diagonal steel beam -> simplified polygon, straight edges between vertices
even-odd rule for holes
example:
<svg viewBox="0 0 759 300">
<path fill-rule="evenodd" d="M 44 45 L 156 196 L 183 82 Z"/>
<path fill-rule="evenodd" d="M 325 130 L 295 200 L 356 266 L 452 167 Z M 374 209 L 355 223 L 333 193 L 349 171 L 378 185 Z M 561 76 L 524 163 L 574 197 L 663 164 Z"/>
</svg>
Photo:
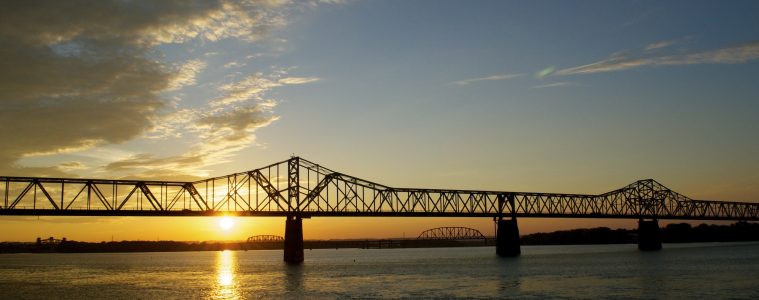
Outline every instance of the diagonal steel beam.
<svg viewBox="0 0 759 300">
<path fill-rule="evenodd" d="M 44 195 L 46 197 L 56 210 L 60 209 L 53 199 L 41 183 L 37 180 L 35 183 L 40 189 Z"/>
<path fill-rule="evenodd" d="M 251 177 L 256 181 L 258 185 L 262 187 L 267 194 L 270 202 L 274 201 L 278 208 L 282 211 L 288 211 L 279 203 L 287 201 L 281 194 L 270 182 L 261 172 L 259 169 L 250 173 Z"/>
</svg>

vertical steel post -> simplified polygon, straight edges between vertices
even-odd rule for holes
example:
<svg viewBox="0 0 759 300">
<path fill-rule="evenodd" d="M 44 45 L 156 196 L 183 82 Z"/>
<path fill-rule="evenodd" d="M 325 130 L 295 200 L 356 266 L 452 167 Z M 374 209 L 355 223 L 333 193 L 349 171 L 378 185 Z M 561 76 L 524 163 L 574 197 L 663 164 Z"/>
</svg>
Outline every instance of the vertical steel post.
<svg viewBox="0 0 759 300">
<path fill-rule="evenodd" d="M 88 211 L 90 209 L 91 197 L 91 182 L 87 182 L 86 187 L 87 185 L 87 207 Z"/>
<path fill-rule="evenodd" d="M 288 210 L 297 212 L 299 209 L 299 161 L 299 157 L 292 157 L 288 162 Z"/>
</svg>

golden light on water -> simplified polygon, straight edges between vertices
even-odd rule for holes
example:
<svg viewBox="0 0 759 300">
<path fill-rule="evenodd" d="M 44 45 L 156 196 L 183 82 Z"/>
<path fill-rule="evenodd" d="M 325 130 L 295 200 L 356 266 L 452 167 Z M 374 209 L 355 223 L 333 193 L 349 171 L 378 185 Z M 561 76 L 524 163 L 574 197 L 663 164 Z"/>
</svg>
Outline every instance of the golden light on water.
<svg viewBox="0 0 759 300">
<path fill-rule="evenodd" d="M 240 299 L 240 294 L 236 280 L 236 268 L 237 264 L 236 259 L 236 253 L 225 249 L 224 251 L 218 252 L 216 265 L 217 269 L 216 283 L 214 293 L 213 291 L 214 299 Z"/>
<path fill-rule="evenodd" d="M 234 278 L 232 273 L 221 273 L 220 275 L 219 273 L 218 283 L 220 286 L 225 287 L 231 286 L 234 282 L 233 281 Z"/>
</svg>

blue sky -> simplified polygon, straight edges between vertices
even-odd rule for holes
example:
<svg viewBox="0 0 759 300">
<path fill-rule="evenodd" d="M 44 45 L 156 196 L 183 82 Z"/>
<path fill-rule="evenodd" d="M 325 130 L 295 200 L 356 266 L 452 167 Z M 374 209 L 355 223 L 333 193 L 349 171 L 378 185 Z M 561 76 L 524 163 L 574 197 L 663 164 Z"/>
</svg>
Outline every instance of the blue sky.
<svg viewBox="0 0 759 300">
<path fill-rule="evenodd" d="M 572 188 L 576 184 L 594 192 L 631 178 L 658 177 L 695 186 L 735 172 L 756 181 L 758 140 L 752 136 L 757 126 L 756 45 L 738 63 L 708 62 L 653 63 L 619 70 L 561 75 L 560 71 L 620 57 L 637 58 L 686 57 L 757 42 L 759 34 L 755 3 L 736 3 L 732 5 L 684 2 L 540 2 L 536 3 L 488 2 L 359 2 L 321 8 L 284 30 L 290 47 L 278 60 L 297 67 L 296 72 L 319 77 L 319 82 L 277 91 L 284 100 L 278 107 L 282 118 L 258 134 L 265 141 L 284 140 L 285 147 L 266 150 L 297 152 L 318 161 L 323 156 L 356 168 L 383 168 L 392 182 L 395 171 L 427 169 L 434 173 L 488 173 L 470 184 L 476 185 L 494 174 L 515 172 L 530 176 L 489 183 L 484 188 L 512 187 L 515 181 L 535 189 Z M 397 184 L 410 180 L 444 187 L 448 181 L 401 178 Z M 747 201 L 756 195 L 729 194 Z M 539 71 L 554 69 L 552 73 L 539 79 Z M 344 157 L 357 157 L 349 163 Z M 579 174 L 567 179 L 566 173 Z"/>
<path fill-rule="evenodd" d="M 759 76 L 759 4 L 755 1 L 447 1 L 278 1 L 246 2 L 221 0 L 205 2 L 106 1 L 87 10 L 78 2 L 5 5 L 0 39 L 6 46 L 0 92 L 3 109 L 0 136 L 15 143 L 0 152 L 0 171 L 6 175 L 188 179 L 252 169 L 296 154 L 340 171 L 393 186 L 582 193 L 601 193 L 643 178 L 653 178 L 691 198 L 745 201 L 759 200 Z M 326 237 L 336 222 L 318 227 Z M 413 221 L 420 230 L 434 221 Z M 471 225 L 487 228 L 488 221 Z M 549 228 L 535 223 L 533 230 Z"/>
</svg>

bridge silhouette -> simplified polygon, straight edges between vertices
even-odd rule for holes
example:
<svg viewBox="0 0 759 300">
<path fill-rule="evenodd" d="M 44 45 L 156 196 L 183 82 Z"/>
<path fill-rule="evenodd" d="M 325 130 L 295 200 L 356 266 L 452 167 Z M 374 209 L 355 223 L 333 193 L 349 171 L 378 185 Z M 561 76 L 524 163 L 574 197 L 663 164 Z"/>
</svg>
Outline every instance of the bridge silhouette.
<svg viewBox="0 0 759 300">
<path fill-rule="evenodd" d="M 253 235 L 255 236 L 248 237 L 246 241 L 250 243 L 251 242 L 280 242 L 284 241 L 284 237 L 276 235 Z"/>
<path fill-rule="evenodd" d="M 644 250 L 656 250 L 661 248 L 658 219 L 759 221 L 759 203 L 693 200 L 669 189 L 652 179 L 639 180 L 627 186 L 600 195 L 441 189 L 395 188 L 334 171 L 299 157 L 292 158 L 253 170 L 191 182 L 66 178 L 24 177 L 0 177 L 0 191 L 4 197 L 0 215 L 104 216 L 286 216 L 284 260 L 290 262 L 303 262 L 303 242 L 302 219 L 321 216 L 382 217 L 492 217 L 497 224 L 496 239 L 496 253 L 502 256 L 520 255 L 518 217 L 577 218 L 622 218 L 639 220 L 639 249 Z"/>
<path fill-rule="evenodd" d="M 473 228 L 465 227 L 438 227 L 423 231 L 417 238 L 417 240 L 468 240 L 472 239 L 479 240 L 488 240 L 479 230 Z"/>
</svg>

